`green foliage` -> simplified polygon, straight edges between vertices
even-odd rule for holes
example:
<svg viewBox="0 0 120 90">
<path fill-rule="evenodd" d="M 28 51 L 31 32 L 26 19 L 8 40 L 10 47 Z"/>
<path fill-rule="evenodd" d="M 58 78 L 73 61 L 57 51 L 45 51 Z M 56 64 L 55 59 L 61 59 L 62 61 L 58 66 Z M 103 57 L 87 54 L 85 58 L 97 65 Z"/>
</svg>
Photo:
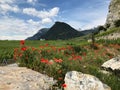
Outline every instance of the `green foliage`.
<svg viewBox="0 0 120 90">
<path fill-rule="evenodd" d="M 96 42 L 101 43 L 103 43 L 105 45 L 106 43 L 106 46 L 110 44 L 119 44 L 120 46 L 120 38 L 119 38 L 115 40 L 109 40 L 101 39 Z"/>
<path fill-rule="evenodd" d="M 114 22 L 115 27 L 120 27 L 120 20 L 118 20 Z"/>
<path fill-rule="evenodd" d="M 106 30 L 107 29 L 103 26 L 98 26 L 98 31 L 104 30 L 105 32 Z"/>
<path fill-rule="evenodd" d="M 110 24 L 106 24 L 105 27 L 108 28 L 110 27 Z"/>
</svg>

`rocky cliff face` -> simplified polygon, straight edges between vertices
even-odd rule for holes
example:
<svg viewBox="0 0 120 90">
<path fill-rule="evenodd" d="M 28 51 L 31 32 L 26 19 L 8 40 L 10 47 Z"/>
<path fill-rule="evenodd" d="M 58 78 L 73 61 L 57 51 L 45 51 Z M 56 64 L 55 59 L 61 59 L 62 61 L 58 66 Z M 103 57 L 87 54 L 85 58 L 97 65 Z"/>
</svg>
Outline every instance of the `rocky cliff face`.
<svg viewBox="0 0 120 90">
<path fill-rule="evenodd" d="M 107 26 L 114 27 L 114 23 L 115 21 L 120 19 L 120 0 L 111 0 L 111 2 L 109 6 L 109 10 L 107 18 L 106 23 Z"/>
</svg>

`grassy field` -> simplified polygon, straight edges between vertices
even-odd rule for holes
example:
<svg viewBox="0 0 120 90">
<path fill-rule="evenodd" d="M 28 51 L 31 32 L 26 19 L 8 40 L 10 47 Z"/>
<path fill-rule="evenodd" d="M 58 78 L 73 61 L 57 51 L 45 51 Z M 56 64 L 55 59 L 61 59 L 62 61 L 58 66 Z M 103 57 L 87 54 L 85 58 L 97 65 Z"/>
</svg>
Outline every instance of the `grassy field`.
<svg viewBox="0 0 120 90">
<path fill-rule="evenodd" d="M 95 47 L 94 49 L 92 48 L 90 43 L 83 39 L 81 40 L 80 38 L 76 38 L 71 40 L 67 40 L 61 41 L 63 40 L 53 41 L 25 41 L 25 45 L 20 45 L 20 41 L 0 41 L 0 60 L 2 64 L 3 59 L 14 59 L 14 62 L 19 62 L 20 64 L 20 66 L 25 66 L 32 69 L 42 73 L 44 73 L 48 75 L 53 77 L 54 79 L 58 80 L 58 84 L 57 85 L 59 88 L 64 82 L 64 76 L 66 72 L 73 70 L 79 71 L 85 73 L 91 74 L 97 77 L 102 81 L 108 85 L 113 89 L 111 90 L 119 90 L 120 88 L 120 80 L 119 76 L 113 73 L 114 74 L 107 75 L 100 72 L 101 68 L 101 66 L 103 63 L 111 58 L 115 57 L 118 55 L 120 55 L 120 39 L 116 40 L 101 40 L 96 42 L 98 43 L 95 43 Z"/>
</svg>

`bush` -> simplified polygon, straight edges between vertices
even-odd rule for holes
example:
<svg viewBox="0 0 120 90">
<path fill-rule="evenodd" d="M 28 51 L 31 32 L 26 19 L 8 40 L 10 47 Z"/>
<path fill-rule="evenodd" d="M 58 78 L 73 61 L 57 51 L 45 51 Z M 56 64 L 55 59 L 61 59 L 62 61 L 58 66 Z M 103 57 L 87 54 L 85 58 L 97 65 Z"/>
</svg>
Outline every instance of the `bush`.
<svg viewBox="0 0 120 90">
<path fill-rule="evenodd" d="M 120 20 L 116 20 L 114 23 L 115 27 L 120 27 Z"/>
<path fill-rule="evenodd" d="M 98 26 L 98 31 L 104 30 L 105 32 L 106 30 L 107 29 L 103 26 Z"/>
</svg>

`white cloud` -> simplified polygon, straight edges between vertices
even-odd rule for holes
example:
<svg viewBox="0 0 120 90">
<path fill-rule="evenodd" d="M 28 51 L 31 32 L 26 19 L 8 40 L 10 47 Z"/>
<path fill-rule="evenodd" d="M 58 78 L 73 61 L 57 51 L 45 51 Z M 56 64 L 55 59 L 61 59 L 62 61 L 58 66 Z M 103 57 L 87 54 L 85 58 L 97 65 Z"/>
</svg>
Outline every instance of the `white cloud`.
<svg viewBox="0 0 120 90">
<path fill-rule="evenodd" d="M 0 3 L 5 4 L 6 3 L 10 3 L 8 4 L 14 3 L 15 0 L 0 0 Z"/>
<path fill-rule="evenodd" d="M 8 4 L 0 4 L 0 7 L 1 13 L 7 13 L 8 11 L 19 12 L 20 11 L 18 7 L 16 6 L 11 6 Z"/>
<path fill-rule="evenodd" d="M 38 0 L 27 0 L 28 3 L 32 3 L 32 4 L 36 2 Z"/>
<path fill-rule="evenodd" d="M 53 17 L 57 15 L 59 11 L 59 8 L 58 7 L 54 7 L 54 8 L 48 11 L 43 10 L 39 11 L 38 11 L 34 8 L 27 8 L 23 9 L 23 13 L 34 16 L 41 18 Z"/>
<path fill-rule="evenodd" d="M 3 14 L 7 13 L 9 11 L 15 12 L 15 13 L 20 11 L 20 10 L 17 5 L 14 5 L 15 0 L 1 0 L 0 3 L 0 10 L 1 12 L 0 13 Z"/>
<path fill-rule="evenodd" d="M 49 18 L 45 18 L 43 19 L 42 20 L 42 24 L 49 23 L 51 23 L 53 21 Z"/>
<path fill-rule="evenodd" d="M 106 20 L 106 18 L 104 17 L 99 17 L 98 19 L 94 20 L 89 23 L 86 23 L 86 24 L 82 26 L 82 29 L 86 30 L 84 29 L 90 29 L 96 27 L 100 25 L 104 25 Z"/>
<path fill-rule="evenodd" d="M 59 10 L 59 8 L 57 7 L 55 7 L 49 11 L 49 15 L 50 17 L 55 16 L 58 14 Z"/>
<path fill-rule="evenodd" d="M 0 40 L 22 40 L 27 37 L 25 36 L 27 35 L 13 35 L 12 37 L 10 36 L 2 36 L 1 35 Z"/>
<path fill-rule="evenodd" d="M 28 23 L 32 25 L 39 26 L 40 24 L 40 22 L 36 21 L 34 21 L 31 19 L 26 21 L 28 22 Z"/>
<path fill-rule="evenodd" d="M 48 17 L 50 22 L 50 18 L 57 16 L 58 12 L 59 12 L 59 8 L 57 7 L 55 7 L 53 8 L 52 9 L 48 11 L 44 10 L 39 11 L 34 8 L 25 8 L 23 9 L 23 13 L 29 15 L 37 17 L 41 19 L 45 19 L 43 21 L 49 20 L 48 19 Z"/>
<path fill-rule="evenodd" d="M 40 23 L 41 22 L 36 22 L 31 19 L 26 22 L 26 21 L 19 19 L 11 17 L 2 17 L 4 18 L 0 18 L 0 32 L 3 32 L 1 33 L 0 34 L 0 39 L 10 39 L 8 40 L 15 39 L 13 40 L 18 39 L 16 40 L 24 39 L 28 37 L 33 35 L 34 34 L 41 28 L 42 28 L 42 25 L 38 23 Z"/>
<path fill-rule="evenodd" d="M 23 8 L 23 10 L 18 7 L 16 3 L 16 0 L 0 0 L 0 14 L 4 16 L 1 16 L 0 19 L 0 32 L 3 32 L 1 33 L 0 34 L 0 40 L 6 39 L 10 40 L 14 39 L 13 40 L 27 39 L 26 38 L 31 36 L 35 34 L 39 29 L 43 28 L 44 24 L 49 23 L 50 23 L 54 20 L 52 20 L 56 15 L 57 17 L 58 11 L 59 13 L 59 8 L 57 7 L 55 7 L 47 11 L 48 10 L 40 10 L 42 11 L 37 10 L 34 8 Z M 16 12 L 24 13 L 28 15 L 35 16 L 32 18 L 37 17 L 41 20 L 37 21 L 32 20 L 34 19 L 24 20 L 20 18 L 15 18 L 15 17 L 10 15 L 9 12 L 13 12 L 18 13 Z M 29 2 L 37 2 L 37 0 L 29 0 Z"/>
<path fill-rule="evenodd" d="M 67 23 L 77 30 L 81 28 L 82 27 L 82 23 L 78 21 L 66 21 Z"/>
</svg>

